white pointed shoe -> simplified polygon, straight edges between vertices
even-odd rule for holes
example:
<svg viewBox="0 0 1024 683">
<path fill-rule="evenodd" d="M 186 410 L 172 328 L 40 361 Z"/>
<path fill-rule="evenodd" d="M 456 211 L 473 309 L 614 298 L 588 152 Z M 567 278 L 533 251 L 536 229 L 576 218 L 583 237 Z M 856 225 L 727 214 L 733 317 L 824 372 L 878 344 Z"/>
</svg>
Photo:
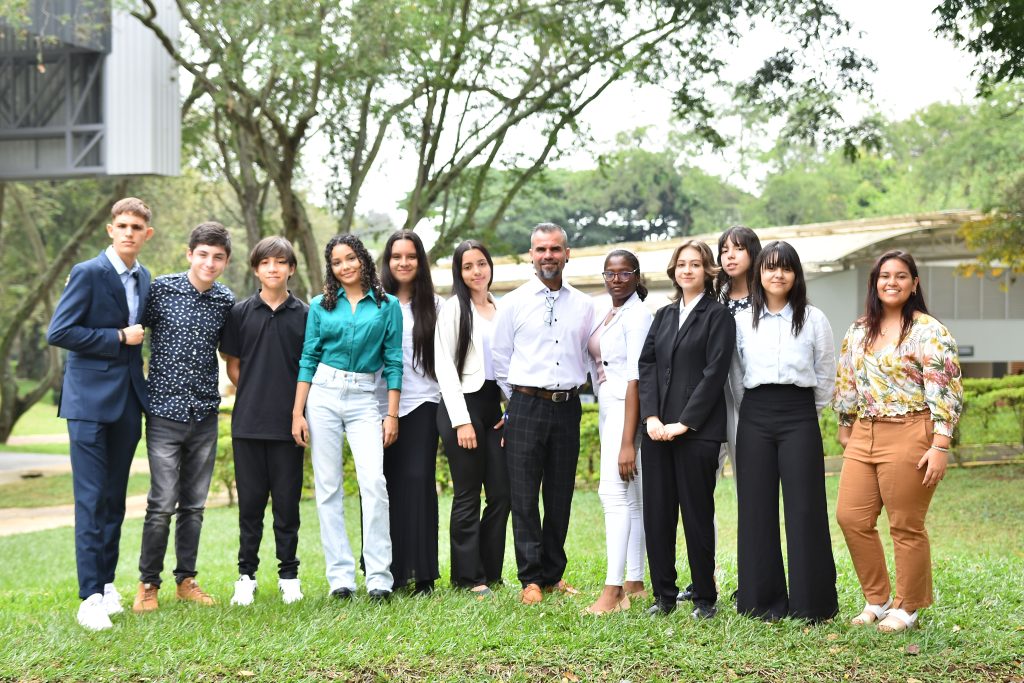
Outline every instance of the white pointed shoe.
<svg viewBox="0 0 1024 683">
<path fill-rule="evenodd" d="M 102 601 L 103 607 L 108 615 L 120 614 L 124 611 L 121 602 L 121 596 L 112 582 L 104 585 Z"/>
<path fill-rule="evenodd" d="M 99 593 L 94 593 L 81 603 L 77 615 L 77 620 L 80 625 L 89 630 L 98 631 L 110 629 L 113 625 L 105 608 L 103 602 L 103 594 Z"/>
<path fill-rule="evenodd" d="M 252 604 L 254 600 L 254 594 L 257 588 L 257 582 L 253 579 L 246 575 L 242 575 L 235 583 L 233 596 L 230 602 L 233 605 L 248 606 Z"/>
<path fill-rule="evenodd" d="M 300 600 L 304 597 L 301 591 L 301 586 L 300 579 L 296 578 L 294 579 L 279 579 L 278 583 L 280 591 L 282 595 L 282 599 L 285 604 L 291 604 Z"/>
</svg>

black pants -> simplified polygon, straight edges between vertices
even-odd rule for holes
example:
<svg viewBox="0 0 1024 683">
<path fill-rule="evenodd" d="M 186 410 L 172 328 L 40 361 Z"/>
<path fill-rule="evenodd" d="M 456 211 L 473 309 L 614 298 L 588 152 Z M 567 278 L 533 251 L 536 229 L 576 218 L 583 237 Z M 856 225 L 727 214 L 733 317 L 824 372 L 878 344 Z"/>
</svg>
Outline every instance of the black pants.
<svg viewBox="0 0 1024 683">
<path fill-rule="evenodd" d="M 279 579 L 296 579 L 299 562 L 296 556 L 300 523 L 299 504 L 302 490 L 304 449 L 293 442 L 236 438 L 232 440 L 239 515 L 239 545 L 238 562 L 239 574 L 255 577 L 259 563 L 258 554 L 263 534 L 264 517 L 268 498 L 272 500 L 273 527 L 275 539 Z"/>
<path fill-rule="evenodd" d="M 738 544 L 738 612 L 767 619 L 777 619 L 789 616 L 817 621 L 832 618 L 837 614 L 836 572 L 832 553 L 826 503 L 822 440 L 816 414 L 812 389 L 785 385 L 766 385 L 745 392 L 740 408 L 737 434 Z M 778 495 L 781 480 L 786 529 L 789 576 L 788 596 L 780 542 Z"/>
<path fill-rule="evenodd" d="M 578 397 L 559 403 L 513 391 L 508 407 L 508 420 L 504 429 L 510 488 L 514 543 L 518 568 L 518 578 L 523 586 L 533 583 L 543 587 L 557 584 L 562 578 L 567 562 L 564 545 L 568 529 L 580 442 L 579 430 L 582 411 Z M 542 523 L 539 507 L 543 483 L 544 518 Z"/>
<path fill-rule="evenodd" d="M 643 469 L 644 526 L 653 593 L 658 599 L 674 602 L 678 593 L 675 564 L 677 518 L 681 511 L 692 587 L 695 594 L 694 601 L 713 605 L 718 599 L 714 575 L 715 564 L 714 495 L 720 443 L 713 441 L 679 438 L 670 442 L 653 441 L 645 433 L 642 445 Z"/>
<path fill-rule="evenodd" d="M 395 589 L 413 582 L 435 581 L 439 576 L 438 559 L 438 506 L 436 486 L 436 464 L 438 437 L 437 422 L 438 403 L 425 402 L 400 419 L 398 439 L 383 452 L 383 470 L 388 489 L 392 558 L 391 570 Z"/>
<path fill-rule="evenodd" d="M 510 512 L 510 499 L 508 473 L 504 448 L 500 445 L 501 433 L 492 428 L 501 418 L 500 393 L 495 381 L 486 381 L 479 391 L 464 395 L 472 426 L 476 434 L 478 445 L 474 451 L 461 448 L 443 400 L 438 411 L 437 425 L 448 461 L 454 489 L 450 521 L 451 581 L 454 586 L 468 587 L 499 582 L 502 574 L 507 524 Z M 481 518 L 481 487 L 486 495 L 486 506 Z"/>
</svg>

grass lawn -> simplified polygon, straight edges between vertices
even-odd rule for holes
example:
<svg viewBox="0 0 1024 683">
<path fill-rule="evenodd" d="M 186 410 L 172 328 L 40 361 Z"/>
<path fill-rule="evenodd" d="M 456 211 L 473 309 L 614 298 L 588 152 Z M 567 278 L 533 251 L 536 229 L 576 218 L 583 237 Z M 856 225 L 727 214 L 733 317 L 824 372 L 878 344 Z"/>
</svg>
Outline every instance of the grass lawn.
<svg viewBox="0 0 1024 683">
<path fill-rule="evenodd" d="M 21 480 L 21 481 L 0 485 L 0 507 L 10 507 L 29 508 L 69 504 L 73 503 L 72 480 L 71 474 L 62 474 Z M 149 476 L 145 474 L 136 474 L 129 477 L 127 495 L 132 496 L 147 493 L 149 485 Z"/>
<path fill-rule="evenodd" d="M 115 629 L 97 634 L 83 632 L 73 620 L 77 605 L 72 530 L 67 528 L 0 539 L 0 680 L 466 680 L 652 680 L 1005 681 L 1024 677 L 1024 495 L 1024 465 L 952 470 L 936 494 L 930 518 L 937 603 L 921 616 L 923 630 L 891 637 L 845 624 L 863 603 L 840 532 L 832 526 L 842 614 L 837 622 L 813 627 L 793 621 L 768 624 L 737 616 L 725 596 L 718 618 L 697 624 L 682 609 L 667 618 L 650 619 L 641 614 L 647 603 L 635 605 L 631 611 L 598 619 L 580 613 L 600 589 L 605 574 L 603 514 L 595 491 L 577 492 L 567 547 L 570 560 L 566 578 L 583 591 L 577 597 L 549 597 L 537 608 L 518 605 L 511 539 L 507 545 L 504 586 L 489 603 L 477 603 L 464 593 L 442 588 L 426 599 L 401 596 L 380 607 L 361 597 L 344 605 L 328 599 L 314 503 L 304 502 L 300 554 L 306 600 L 286 608 L 277 597 L 269 520 L 262 550 L 261 590 L 252 609 L 227 606 L 236 572 L 237 518 L 233 508 L 208 511 L 199 562 L 201 584 L 222 602 L 212 609 L 176 604 L 169 585 L 162 592 L 159 612 L 141 617 L 129 613 L 114 617 Z M 723 597 L 735 587 L 735 503 L 731 480 L 725 480 L 718 490 Z M 117 583 L 128 603 L 134 590 L 141 520 L 125 523 Z M 447 519 L 450 498 L 441 499 L 441 574 L 448 573 Z M 349 500 L 350 533 L 360 515 Z M 826 483 L 834 506 L 837 479 L 831 476 Z"/>
<path fill-rule="evenodd" d="M 45 399 L 30 407 L 18 420 L 12 431 L 12 436 L 21 436 L 59 434 L 67 434 L 66 421 L 57 417 L 57 407 L 51 400 Z"/>
</svg>

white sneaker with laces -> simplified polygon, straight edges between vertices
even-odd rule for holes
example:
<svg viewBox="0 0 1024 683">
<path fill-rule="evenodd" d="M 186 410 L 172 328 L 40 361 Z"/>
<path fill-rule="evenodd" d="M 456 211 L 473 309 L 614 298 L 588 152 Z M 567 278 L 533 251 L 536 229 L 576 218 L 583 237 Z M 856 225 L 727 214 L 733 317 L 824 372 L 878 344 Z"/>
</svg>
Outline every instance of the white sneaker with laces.
<svg viewBox="0 0 1024 683">
<path fill-rule="evenodd" d="M 81 603 L 77 615 L 77 620 L 80 625 L 89 630 L 98 631 L 110 629 L 113 625 L 104 606 L 103 600 L 104 596 L 100 593 L 94 593 Z"/>
<path fill-rule="evenodd" d="M 257 582 L 253 579 L 246 575 L 242 575 L 235 583 L 234 592 L 230 602 L 233 605 L 250 606 L 254 600 L 254 594 L 257 588 Z"/>
<path fill-rule="evenodd" d="M 279 579 L 278 583 L 280 591 L 282 595 L 282 599 L 285 604 L 291 604 L 300 600 L 304 597 L 301 588 L 300 579 L 297 578 L 293 579 Z"/>
<path fill-rule="evenodd" d="M 104 585 L 104 590 L 102 599 L 103 607 L 108 615 L 120 614 L 124 611 L 121 602 L 121 596 L 112 582 Z"/>
</svg>

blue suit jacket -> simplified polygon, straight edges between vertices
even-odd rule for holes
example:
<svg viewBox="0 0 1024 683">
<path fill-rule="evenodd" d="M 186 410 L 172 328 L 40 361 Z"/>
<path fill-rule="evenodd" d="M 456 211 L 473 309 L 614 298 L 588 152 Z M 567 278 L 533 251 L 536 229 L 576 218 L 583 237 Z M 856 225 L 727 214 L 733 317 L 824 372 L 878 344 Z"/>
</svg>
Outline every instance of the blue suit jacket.
<svg viewBox="0 0 1024 683">
<path fill-rule="evenodd" d="M 129 325 L 129 312 L 123 284 L 105 253 L 75 265 L 51 321 L 47 336 L 48 343 L 68 350 L 59 413 L 59 417 L 100 422 L 113 422 L 122 415 L 129 390 L 134 392 L 144 410 L 148 410 L 148 394 L 143 372 L 141 345 L 128 346 L 120 343 L 118 330 Z M 137 290 L 139 297 L 138 322 L 143 320 L 151 279 L 150 272 L 140 265 Z"/>
</svg>

